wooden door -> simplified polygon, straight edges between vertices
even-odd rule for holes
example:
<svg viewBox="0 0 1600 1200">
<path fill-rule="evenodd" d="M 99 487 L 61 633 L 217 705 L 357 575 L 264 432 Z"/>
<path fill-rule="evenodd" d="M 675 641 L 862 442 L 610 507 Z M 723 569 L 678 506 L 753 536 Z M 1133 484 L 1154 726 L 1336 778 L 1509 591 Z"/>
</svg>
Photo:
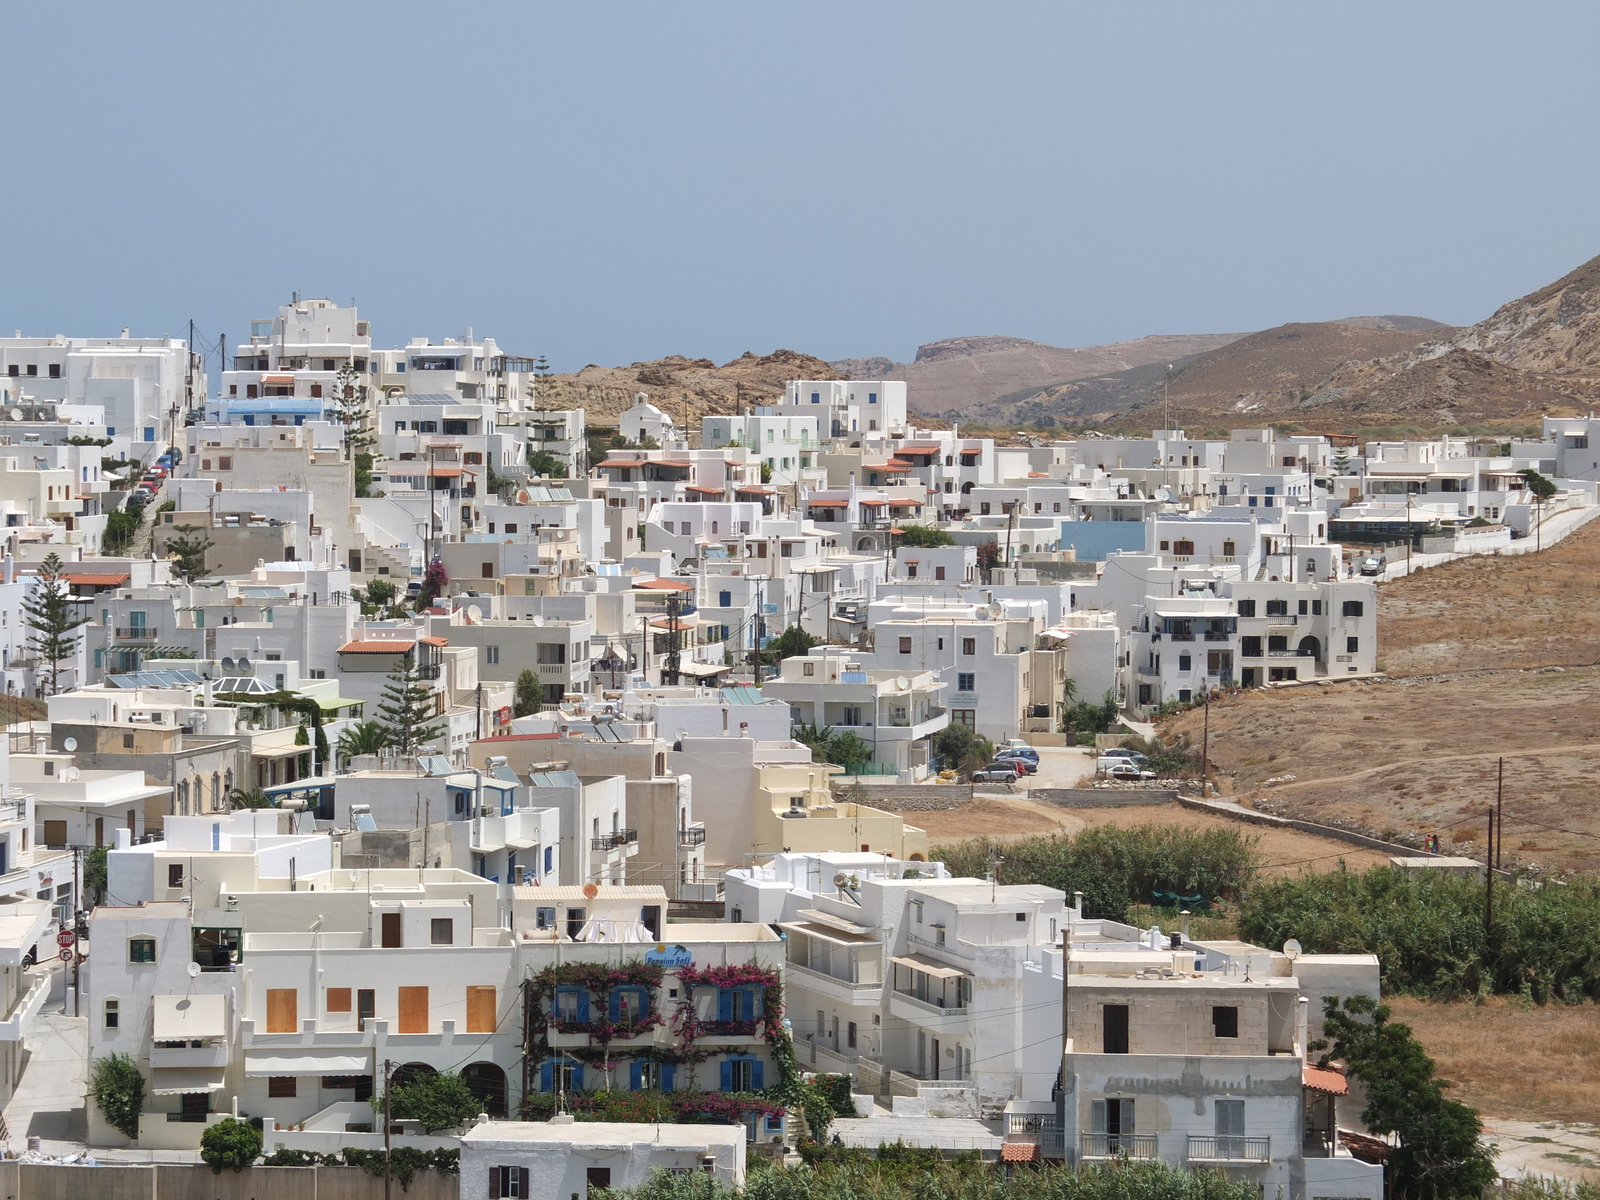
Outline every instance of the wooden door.
<svg viewBox="0 0 1600 1200">
<path fill-rule="evenodd" d="M 45 846 L 52 848 L 61 848 L 67 845 L 67 823 L 63 820 L 46 820 L 43 824 Z"/>
<path fill-rule="evenodd" d="M 414 986 L 398 988 L 398 1032 L 402 1034 L 411 1033 L 429 1033 L 428 988 Z"/>
<path fill-rule="evenodd" d="M 386 948 L 398 948 L 402 946 L 402 915 L 397 912 L 386 912 L 381 914 L 381 947 Z"/>
<path fill-rule="evenodd" d="M 267 1033 L 299 1033 L 297 1013 L 297 990 L 292 988 L 281 989 L 269 988 L 266 993 L 267 1005 Z"/>
</svg>

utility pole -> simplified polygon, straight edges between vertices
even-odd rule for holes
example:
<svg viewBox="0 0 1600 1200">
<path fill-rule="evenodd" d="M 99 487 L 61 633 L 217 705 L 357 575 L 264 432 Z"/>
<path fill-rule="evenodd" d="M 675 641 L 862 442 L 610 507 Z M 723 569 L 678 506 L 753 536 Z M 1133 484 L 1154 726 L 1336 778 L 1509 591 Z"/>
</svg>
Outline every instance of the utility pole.
<svg viewBox="0 0 1600 1200">
<path fill-rule="evenodd" d="M 74 866 L 72 930 L 74 936 L 73 955 L 73 990 L 74 1018 L 81 1015 L 80 981 L 81 947 L 76 942 L 78 915 L 81 910 L 81 876 L 80 871 L 81 847 L 74 846 L 73 850 Z"/>
<path fill-rule="evenodd" d="M 679 683 L 680 654 L 681 598 L 677 592 L 668 594 L 666 606 L 668 622 L 666 659 L 661 672 L 661 681 L 663 686 L 675 686 Z"/>
<path fill-rule="evenodd" d="M 1407 494 L 1406 511 L 1406 576 L 1410 575 L 1412 568 L 1412 541 L 1413 543 L 1411 512 L 1412 500 L 1409 490 Z"/>
<path fill-rule="evenodd" d="M 384 1130 L 384 1192 L 385 1200 L 391 1200 L 391 1159 L 392 1155 L 391 1134 L 391 1061 L 386 1059 L 383 1066 L 384 1082 L 383 1108 Z"/>
<path fill-rule="evenodd" d="M 1496 851 L 1495 824 L 1495 812 L 1491 808 L 1488 812 L 1488 849 L 1485 857 L 1486 879 L 1485 922 L 1485 958 L 1489 953 L 1489 939 L 1491 934 L 1493 902 L 1494 872 L 1494 863 Z"/>
<path fill-rule="evenodd" d="M 1202 799 L 1208 796 L 1208 777 L 1209 711 L 1211 699 L 1210 691 L 1208 688 L 1204 702 L 1203 735 L 1201 765 L 1201 779 Z"/>
<path fill-rule="evenodd" d="M 1503 786 L 1504 760 L 1502 756 L 1498 762 L 1497 796 L 1496 803 L 1496 839 L 1495 844 L 1496 848 L 1495 859 L 1493 866 L 1498 870 L 1503 850 Z"/>
<path fill-rule="evenodd" d="M 476 688 L 475 711 L 475 736 L 477 740 L 481 740 L 483 735 L 482 726 L 483 700 L 483 686 L 480 680 Z"/>
</svg>

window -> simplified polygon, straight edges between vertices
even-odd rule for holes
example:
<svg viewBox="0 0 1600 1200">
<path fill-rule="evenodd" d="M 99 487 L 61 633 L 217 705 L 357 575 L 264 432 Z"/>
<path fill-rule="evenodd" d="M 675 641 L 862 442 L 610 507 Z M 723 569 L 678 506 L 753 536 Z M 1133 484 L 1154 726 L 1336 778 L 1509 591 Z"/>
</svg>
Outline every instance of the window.
<svg viewBox="0 0 1600 1200">
<path fill-rule="evenodd" d="M 481 565 L 481 577 L 487 579 L 496 578 L 495 566 L 493 562 L 483 562 Z"/>
<path fill-rule="evenodd" d="M 969 692 L 975 690 L 975 673 L 958 673 L 957 680 L 957 690 Z"/>
<path fill-rule="evenodd" d="M 1108 1054 L 1129 1054 L 1129 1007 L 1125 1005 L 1104 1004 L 1102 1008 L 1102 1052 Z"/>
<path fill-rule="evenodd" d="M 756 1059 L 744 1057 L 726 1059 L 721 1065 L 721 1083 L 723 1091 L 738 1091 L 745 1092 L 761 1089 L 764 1085 L 762 1063 Z"/>
<path fill-rule="evenodd" d="M 1364 602 L 1352 600 L 1345 600 L 1342 606 L 1342 615 L 1346 617 L 1362 617 L 1364 614 Z"/>
<path fill-rule="evenodd" d="M 1304 599 L 1298 600 L 1298 615 L 1308 615 L 1308 601 Z"/>
<path fill-rule="evenodd" d="M 266 1032 L 271 1033 L 299 1033 L 297 1009 L 297 988 L 270 988 L 266 990 L 267 1013 Z"/>
<path fill-rule="evenodd" d="M 57 363 L 51 363 L 48 367 L 48 378 L 57 379 L 61 378 L 61 364 Z"/>
<path fill-rule="evenodd" d="M 942 582 L 946 577 L 946 568 L 943 566 L 935 566 L 935 579 Z"/>
<path fill-rule="evenodd" d="M 1215 1152 L 1222 1157 L 1230 1158 L 1242 1156 L 1244 1148 L 1241 1143 L 1245 1128 L 1243 1099 L 1220 1099 L 1215 1102 L 1215 1132 L 1219 1142 Z"/>
<path fill-rule="evenodd" d="M 1319 598 L 1311 602 L 1312 615 L 1322 615 L 1322 602 Z"/>
<path fill-rule="evenodd" d="M 529 1169 L 525 1167 L 507 1166 L 494 1166 L 489 1169 L 489 1192 L 490 1200 L 525 1200 L 529 1195 Z"/>
<path fill-rule="evenodd" d="M 874 392 L 868 394 L 868 404 L 878 404 L 878 394 Z"/>
<path fill-rule="evenodd" d="M 536 929 L 543 930 L 556 928 L 557 914 L 555 907 L 537 907 L 536 912 Z"/>
<path fill-rule="evenodd" d="M 184 875 L 182 864 L 173 863 L 168 865 L 167 871 L 168 877 L 167 884 L 168 888 L 182 888 Z"/>
<path fill-rule="evenodd" d="M 858 1042 L 858 1025 L 854 1022 L 849 1022 L 847 1026 L 847 1048 L 853 1049 L 857 1048 Z"/>
<path fill-rule="evenodd" d="M 908 636 L 899 638 L 899 653 L 904 654 L 910 654 L 912 651 L 912 638 Z"/>
<path fill-rule="evenodd" d="M 134 733 L 123 733 L 123 747 L 129 749 L 134 748 Z"/>
<path fill-rule="evenodd" d="M 268 1097 L 273 1099 L 288 1098 L 295 1098 L 297 1094 L 297 1079 L 293 1076 L 268 1077 Z"/>
<path fill-rule="evenodd" d="M 218 470 L 225 471 L 230 471 L 232 468 L 232 460 L 231 456 L 223 456 L 218 458 L 217 463 Z"/>
<path fill-rule="evenodd" d="M 398 988 L 399 1017 L 398 1027 L 399 1033 L 429 1033 L 428 987 L 411 986 Z"/>
<path fill-rule="evenodd" d="M 719 598 L 719 606 L 724 608 L 731 607 L 732 603 L 731 591 L 727 590 L 723 590 L 718 592 Z"/>
<path fill-rule="evenodd" d="M 1238 1019 L 1239 1015 L 1237 1006 L 1213 1006 L 1212 1011 L 1212 1019 L 1214 1036 L 1220 1038 L 1238 1038 Z"/>
<path fill-rule="evenodd" d="M 375 1017 L 375 991 L 371 989 L 358 989 L 356 997 L 357 1007 L 357 1019 L 358 1029 L 364 1031 L 366 1021 Z"/>
<path fill-rule="evenodd" d="M 500 661 L 500 647 L 496 645 L 489 645 L 484 647 L 485 655 L 485 662 L 489 665 L 498 665 Z"/>
<path fill-rule="evenodd" d="M 453 945 L 453 918 L 433 918 L 431 922 L 431 944 L 438 945 Z"/>
<path fill-rule="evenodd" d="M 1358 652 L 1359 648 L 1359 638 L 1354 636 L 1346 638 L 1346 652 L 1353 654 Z"/>
<path fill-rule="evenodd" d="M 148 937 L 136 937 L 130 939 L 128 943 L 128 962 L 133 963 L 154 963 L 156 959 L 156 942 L 154 938 Z"/>
<path fill-rule="evenodd" d="M 326 1011 L 330 1013 L 349 1013 L 352 1009 L 352 988 L 327 988 L 326 993 Z"/>
<path fill-rule="evenodd" d="M 1256 614 L 1256 601 L 1253 599 L 1241 599 L 1237 601 L 1237 615 L 1241 617 L 1255 618 Z"/>
<path fill-rule="evenodd" d="M 1180 671 L 1186 672 L 1191 670 L 1192 666 L 1192 660 L 1190 654 L 1180 654 L 1178 661 L 1178 667 Z"/>
<path fill-rule="evenodd" d="M 1194 544 L 1192 540 L 1176 540 L 1173 544 L 1172 552 L 1176 555 L 1185 556 L 1192 556 L 1194 553 Z"/>
<path fill-rule="evenodd" d="M 976 654 L 976 639 L 971 637 L 962 639 L 962 654 L 970 656 Z"/>
<path fill-rule="evenodd" d="M 1241 657 L 1256 658 L 1262 656 L 1261 640 L 1259 636 L 1248 635 L 1241 638 Z"/>
<path fill-rule="evenodd" d="M 119 1000 L 113 998 L 105 1001 L 103 1007 L 103 1027 L 107 1030 L 114 1030 L 119 1028 L 120 1012 Z"/>
<path fill-rule="evenodd" d="M 815 675 L 815 664 L 810 662 L 802 663 L 802 674 L 809 677 Z"/>
<path fill-rule="evenodd" d="M 466 1030 L 470 1033 L 494 1033 L 496 1025 L 496 988 L 492 985 L 471 985 L 466 988 Z"/>
</svg>

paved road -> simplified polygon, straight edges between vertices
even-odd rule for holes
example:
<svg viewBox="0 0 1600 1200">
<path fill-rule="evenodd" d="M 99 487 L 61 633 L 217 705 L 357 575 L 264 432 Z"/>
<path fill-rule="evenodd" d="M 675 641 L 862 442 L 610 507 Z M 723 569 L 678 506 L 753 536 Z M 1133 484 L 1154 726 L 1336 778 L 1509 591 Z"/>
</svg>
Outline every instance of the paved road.
<svg viewBox="0 0 1600 1200">
<path fill-rule="evenodd" d="M 22 1075 L 17 1090 L 4 1111 L 11 1150 L 26 1150 L 28 1136 L 40 1136 L 44 1153 L 67 1154 L 83 1148 L 88 1130 L 84 1095 L 87 1069 L 87 1019 L 68 1016 L 61 1011 L 68 972 L 56 968 L 51 993 L 29 1033 Z"/>
</svg>

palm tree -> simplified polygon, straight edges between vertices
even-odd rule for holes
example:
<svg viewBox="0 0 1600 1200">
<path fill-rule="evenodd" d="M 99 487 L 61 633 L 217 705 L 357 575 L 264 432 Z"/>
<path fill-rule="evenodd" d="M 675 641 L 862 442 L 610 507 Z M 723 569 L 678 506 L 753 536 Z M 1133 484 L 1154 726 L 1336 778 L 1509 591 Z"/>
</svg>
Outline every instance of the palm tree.
<svg viewBox="0 0 1600 1200">
<path fill-rule="evenodd" d="M 340 735 L 338 742 L 339 758 L 347 765 L 354 757 L 377 754 L 390 743 L 389 729 L 382 723 L 375 720 L 367 720 L 347 727 Z"/>
<path fill-rule="evenodd" d="M 276 801 L 268 796 L 259 788 L 247 788 L 235 787 L 227 794 L 231 810 L 271 808 L 276 806 Z"/>
</svg>

